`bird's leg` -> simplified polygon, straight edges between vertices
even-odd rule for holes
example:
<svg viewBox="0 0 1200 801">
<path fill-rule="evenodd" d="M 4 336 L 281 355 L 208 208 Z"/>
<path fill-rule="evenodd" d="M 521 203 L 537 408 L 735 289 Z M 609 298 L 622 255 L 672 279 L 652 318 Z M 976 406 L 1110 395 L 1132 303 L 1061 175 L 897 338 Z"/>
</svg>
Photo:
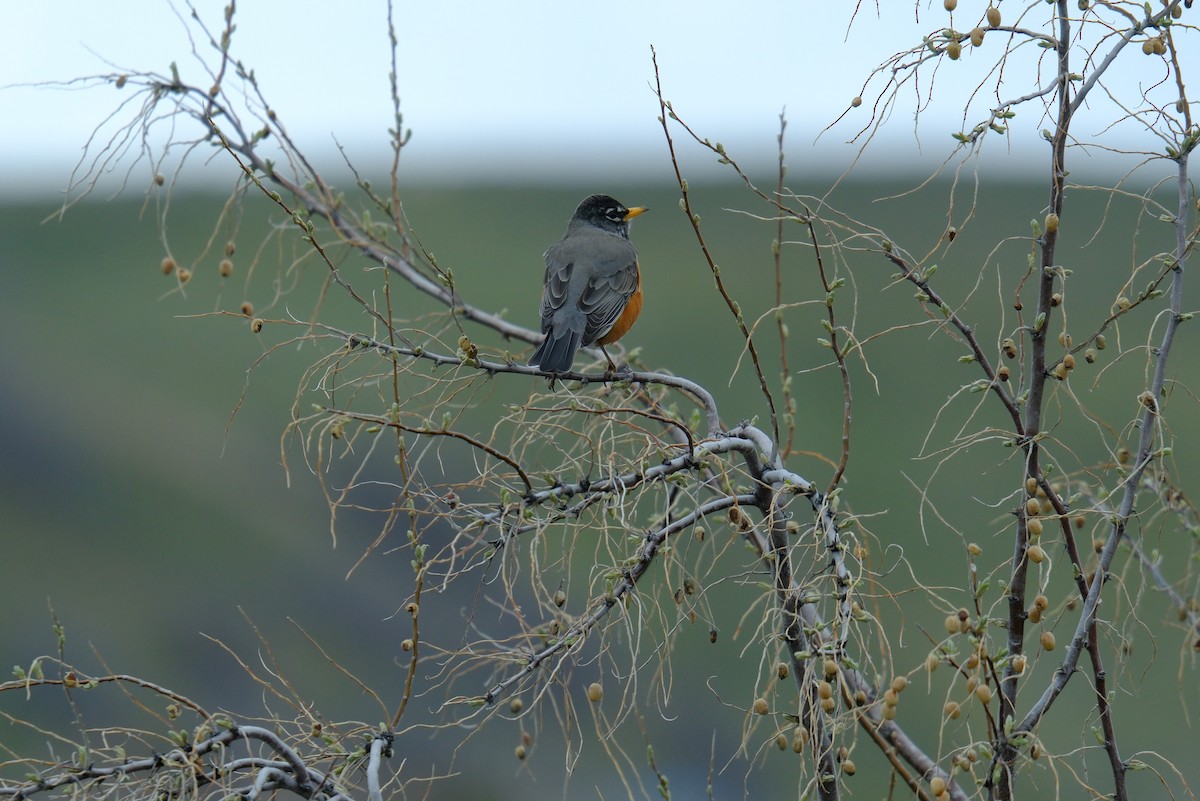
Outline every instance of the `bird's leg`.
<svg viewBox="0 0 1200 801">
<path fill-rule="evenodd" d="M 603 345 L 599 346 L 607 361 L 607 366 L 606 375 L 612 375 L 616 373 L 616 366 Z"/>
<path fill-rule="evenodd" d="M 619 376 L 627 376 L 632 374 L 633 370 L 632 366 L 626 363 L 620 368 L 617 367 L 607 352 L 604 346 L 600 346 L 608 362 L 607 369 L 605 373 L 605 379 L 610 380 Z"/>
</svg>

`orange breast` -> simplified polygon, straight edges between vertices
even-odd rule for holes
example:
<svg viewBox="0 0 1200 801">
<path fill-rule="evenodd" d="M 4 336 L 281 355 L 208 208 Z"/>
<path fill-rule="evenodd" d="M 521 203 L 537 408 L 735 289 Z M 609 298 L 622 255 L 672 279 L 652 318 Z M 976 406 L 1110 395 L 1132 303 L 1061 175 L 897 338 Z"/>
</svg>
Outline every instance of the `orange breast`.
<svg viewBox="0 0 1200 801">
<path fill-rule="evenodd" d="M 638 277 L 638 286 L 630 298 L 621 314 L 608 332 L 596 340 L 596 344 L 603 346 L 615 342 L 625 335 L 632 327 L 640 314 L 643 300 L 640 272 L 639 268 Z"/>
</svg>

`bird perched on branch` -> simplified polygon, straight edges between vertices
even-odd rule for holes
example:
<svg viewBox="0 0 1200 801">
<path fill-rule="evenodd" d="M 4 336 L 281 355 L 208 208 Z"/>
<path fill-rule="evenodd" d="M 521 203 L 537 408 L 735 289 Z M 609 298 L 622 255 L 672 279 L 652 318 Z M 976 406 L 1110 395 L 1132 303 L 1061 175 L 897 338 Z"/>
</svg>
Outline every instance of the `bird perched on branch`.
<svg viewBox="0 0 1200 801">
<path fill-rule="evenodd" d="M 541 308 L 541 330 L 546 336 L 528 363 L 548 372 L 568 372 L 579 347 L 599 345 L 607 360 L 610 373 L 616 369 L 604 346 L 615 342 L 627 333 L 637 319 L 642 307 L 641 279 L 637 253 L 629 238 L 630 221 L 647 210 L 642 207 L 628 208 L 608 195 L 596 194 L 585 198 L 576 209 L 562 238 L 545 252 L 546 267 Z"/>
</svg>

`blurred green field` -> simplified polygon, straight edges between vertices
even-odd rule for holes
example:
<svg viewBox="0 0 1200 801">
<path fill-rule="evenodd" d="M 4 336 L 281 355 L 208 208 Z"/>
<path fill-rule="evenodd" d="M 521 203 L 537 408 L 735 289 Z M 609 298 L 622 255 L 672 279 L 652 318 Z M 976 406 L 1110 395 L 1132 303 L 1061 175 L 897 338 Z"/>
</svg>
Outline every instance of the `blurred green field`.
<svg viewBox="0 0 1200 801">
<path fill-rule="evenodd" d="M 50 607 L 66 627 L 68 658 L 152 679 L 240 715 L 261 712 L 262 693 L 204 633 L 227 643 L 251 662 L 263 650 L 243 616 L 253 620 L 320 709 L 336 719 L 375 720 L 375 708 L 320 658 L 289 620 L 310 633 L 370 686 L 395 685 L 406 621 L 391 617 L 407 592 L 409 554 L 384 548 L 347 580 L 345 575 L 375 534 L 374 522 L 346 516 L 333 549 L 326 503 L 292 447 L 290 488 L 281 465 L 281 438 L 302 369 L 316 357 L 312 348 L 282 347 L 246 380 L 249 365 L 288 334 L 271 325 L 256 338 L 242 319 L 201 315 L 252 301 L 263 316 L 309 315 L 321 280 L 316 263 L 279 270 L 297 251 L 289 230 L 259 249 L 267 223 L 280 224 L 262 203 L 251 203 L 237 222 L 237 273 L 222 283 L 216 267 L 226 228 L 201 260 L 223 198 L 175 197 L 169 225 L 170 250 L 196 271 L 184 297 L 158 269 L 165 250 L 156 222 L 137 199 L 78 205 L 60 222 L 43 223 L 53 204 L 7 205 L 0 214 L 0 444 L 0 600 L 0 664 L 17 666 L 55 649 Z M 895 284 L 889 264 L 848 250 L 826 264 L 852 279 L 839 296 L 838 313 L 865 341 L 866 364 L 854 361 L 854 429 L 845 497 L 883 547 L 893 545 L 944 581 L 943 598 L 960 605 L 966 565 L 956 528 L 985 547 L 1007 554 L 1006 503 L 993 507 L 1016 482 L 1020 466 L 999 442 L 964 452 L 954 433 L 1006 422 L 980 394 L 945 401 L 980 374 L 957 360 L 966 350 L 922 319 L 909 284 Z M 767 416 L 741 344 L 670 186 L 415 188 L 404 195 L 412 228 L 443 267 L 453 269 L 466 299 L 535 326 L 544 248 L 560 235 L 574 204 L 589 191 L 609 191 L 627 204 L 653 208 L 632 229 L 644 269 L 646 312 L 626 341 L 646 365 L 687 375 L 714 390 L 727 421 Z M 1196 787 L 1194 715 L 1200 701 L 1189 640 L 1160 624 L 1167 613 L 1159 595 L 1151 592 L 1111 602 L 1145 621 L 1105 633 L 1130 640 L 1133 653 L 1109 666 L 1124 751 L 1151 748 L 1180 764 Z M 940 263 L 936 283 L 994 348 L 1013 326 L 1011 277 L 1025 271 L 1031 220 L 1044 216 L 1042 187 L 999 183 L 974 196 L 960 188 L 952 204 L 959 237 Z M 792 468 L 823 486 L 840 443 L 842 402 L 839 378 L 819 344 L 824 307 L 808 249 L 802 226 L 790 225 L 783 250 L 789 350 L 799 417 Z M 1069 197 L 1060 261 L 1071 270 L 1068 319 L 1090 321 L 1109 306 L 1136 263 L 1170 246 L 1171 230 L 1134 202 L 1078 192 Z M 758 667 L 737 633 L 742 609 L 759 596 L 753 588 L 726 587 L 719 597 L 731 605 L 716 647 L 700 627 L 680 635 L 678 668 L 699 666 L 668 711 L 681 734 L 660 763 L 685 792 L 703 792 L 712 734 L 704 719 L 724 702 L 746 706 L 750 697 L 714 699 L 703 682 L 724 671 L 751 678 L 720 680 L 721 687 L 747 693 Z M 1070 466 L 1103 462 L 1109 444 L 1132 417 L 1143 383 L 1144 353 L 1133 352 L 1121 362 L 1082 366 L 1051 402 L 1048 421 Z M 694 188 L 708 244 L 751 323 L 774 304 L 773 223 L 754 218 L 770 211 L 731 183 Z M 922 258 L 948 225 L 945 184 L 885 202 L 910 184 L 845 184 L 832 197 L 838 209 L 881 228 Z M 561 760 L 540 758 L 518 771 L 511 755 L 518 730 L 495 725 L 496 745 L 488 765 L 445 785 L 463 796 L 516 797 L 561 786 Z M 929 647 L 920 626 L 938 636 L 943 614 L 912 595 L 893 643 L 897 664 L 915 666 Z M 771 752 L 761 772 L 736 766 L 714 779 L 729 797 L 795 787 L 785 756 Z M 1194 401 L 1188 390 L 1174 392 L 1172 471 L 1187 480 L 1199 475 Z M 1094 745 L 1090 721 L 1057 709 L 1042 735 L 1063 750 Z M 1200 347 L 1185 326 L 1172 365 L 1180 388 L 1196 386 Z M 482 409 L 529 393 L 515 377 L 500 376 L 480 398 Z M 862 797 L 879 797 L 882 761 L 859 750 Z M 778 340 L 768 315 L 760 339 L 770 379 L 779 381 Z M 63 716 L 3 697 L 0 708 L 17 717 L 63 722 Z M 1185 554 L 1180 534 L 1149 520 L 1145 536 Z M 39 739 L 0 719 L 0 746 L 25 746 Z M 335 296 L 325 310 L 351 329 L 367 324 Z M 1126 349 L 1151 344 L 1145 325 L 1134 323 L 1119 334 Z M 1088 679 L 1082 674 L 1062 701 L 1087 709 Z M 608 777 L 598 748 L 579 766 L 580 776 Z M 911 724 L 918 736 L 937 742 L 937 713 Z M 355 286 L 378 290 L 377 276 L 347 265 Z M 737 728 L 717 740 L 718 764 L 736 749 Z M 489 774 L 512 777 L 509 793 L 480 785 Z M 519 347 L 479 334 L 481 347 L 495 351 Z M 110 707 L 100 700 L 85 711 L 94 726 Z M 1060 566 L 1051 586 L 1061 597 L 1070 581 Z M 1142 584 L 1135 567 L 1123 575 L 1131 594 Z M 295 278 L 301 286 L 273 301 L 277 289 Z M 1131 785 L 1149 791 L 1154 780 L 1146 773 Z M 897 565 L 886 552 L 876 555 L 881 570 Z M 403 297 L 395 303 L 419 311 L 423 301 Z"/>
</svg>

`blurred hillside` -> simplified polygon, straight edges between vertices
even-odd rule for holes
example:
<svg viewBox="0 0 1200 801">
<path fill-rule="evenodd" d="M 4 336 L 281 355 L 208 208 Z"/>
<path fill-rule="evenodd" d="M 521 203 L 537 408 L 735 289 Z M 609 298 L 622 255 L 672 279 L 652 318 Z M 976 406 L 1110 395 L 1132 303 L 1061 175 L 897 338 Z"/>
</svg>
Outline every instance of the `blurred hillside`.
<svg viewBox="0 0 1200 801">
<path fill-rule="evenodd" d="M 282 346 L 250 373 L 256 359 L 293 332 L 270 327 L 255 337 L 244 319 L 203 315 L 251 301 L 263 316 L 309 316 L 320 291 L 320 266 L 311 261 L 280 272 L 295 251 L 290 230 L 260 248 L 268 225 L 282 223 L 263 203 L 252 202 L 237 223 L 236 274 L 223 281 L 216 273 L 225 229 L 202 259 L 224 199 L 216 196 L 175 197 L 169 225 L 170 251 L 196 274 L 182 295 L 159 269 L 165 250 L 157 225 L 138 198 L 77 205 L 62 222 L 43 222 L 54 206 L 4 206 L 0 215 L 0 444 L 0 602 L 0 664 L 23 664 L 55 649 L 50 607 L 66 627 L 68 658 L 149 678 L 241 715 L 262 712 L 263 694 L 207 634 L 254 663 L 264 650 L 245 618 L 254 622 L 318 707 L 334 717 L 374 721 L 379 711 L 326 663 L 297 630 L 301 627 L 372 687 L 396 683 L 406 620 L 394 617 L 412 575 L 399 536 L 346 576 L 376 534 L 376 522 L 344 516 L 333 548 L 327 505 L 293 441 L 282 439 L 302 369 L 318 357 L 312 346 Z M 545 247 L 558 238 L 579 197 L 596 190 L 651 209 L 632 229 L 644 269 L 646 313 L 625 342 L 646 365 L 691 377 L 715 391 L 728 422 L 767 414 L 735 331 L 670 186 L 513 187 L 489 185 L 406 191 L 404 207 L 415 232 L 474 304 L 503 309 L 514 322 L 535 326 Z M 953 433 L 976 407 L 960 400 L 936 420 L 929 413 L 978 374 L 957 361 L 964 351 L 932 325 L 895 331 L 865 345 L 869 369 L 855 360 L 853 452 L 845 496 L 883 546 L 900 545 L 910 559 L 941 565 L 958 587 L 965 566 L 954 525 L 985 546 L 1008 547 L 1004 513 L 978 497 L 981 476 L 1012 486 L 1019 467 L 999 445 L 942 464 Z M 938 288 L 990 333 L 1013 302 L 998 295 L 998 275 L 1025 271 L 1031 220 L 1043 218 L 1045 195 L 1040 185 L 993 184 L 975 198 L 961 188 L 954 202 L 958 239 L 938 271 Z M 822 486 L 840 446 L 842 395 L 835 370 L 808 371 L 828 358 L 817 343 L 824 307 L 808 249 L 784 244 L 783 271 L 791 337 L 788 356 L 800 410 L 792 468 Z M 1169 245 L 1170 230 L 1133 201 L 1075 191 L 1068 200 L 1072 221 L 1091 220 L 1095 226 L 1064 227 L 1063 263 L 1074 271 L 1069 312 L 1082 318 L 1108 308 L 1134 263 Z M 775 303 L 771 243 L 776 234 L 767 209 L 734 184 L 693 187 L 709 245 L 751 323 Z M 880 227 L 922 257 L 947 226 L 947 187 L 939 184 L 896 198 L 914 184 L 841 185 L 830 199 L 838 209 Z M 862 338 L 919 320 L 909 285 L 894 285 L 889 264 L 848 248 L 829 262 L 851 275 L 858 299 L 840 312 Z M 1134 357 L 1079 372 L 1068 389 L 1094 417 L 1123 426 L 1141 389 L 1142 361 Z M 681 635 L 681 664 L 700 664 L 695 692 L 722 670 L 753 670 L 735 633 L 754 591 L 729 585 L 719 590 L 730 609 L 717 647 L 700 628 Z M 1122 669 L 1123 680 L 1139 684 L 1139 705 L 1180 703 L 1178 642 L 1152 642 L 1148 635 Z M 689 746 L 663 759 L 702 791 L 710 731 L 683 718 Z M 918 627 L 937 630 L 942 618 L 922 604 L 906 612 L 906 632 L 893 643 L 922 654 L 929 646 Z M 524 397 L 530 390 L 514 376 L 501 376 L 476 400 L 483 430 L 490 405 Z M 550 760 L 522 771 L 510 788 L 515 799 L 540 780 L 557 794 L 561 762 Z M 1196 386 L 1200 344 L 1188 335 L 1172 360 L 1180 383 Z M 1165 738 L 1158 731 L 1154 744 L 1182 765 L 1194 750 L 1194 730 Z M 1119 705 L 1118 717 L 1130 744 L 1159 724 Z M 1064 398 L 1055 432 L 1100 431 Z M 778 378 L 777 338 L 769 315 L 760 335 L 770 376 Z M 1175 470 L 1187 479 L 1200 476 L 1196 447 L 1176 447 Z M 669 709 L 669 715 L 702 715 L 720 702 L 708 696 Z M 29 743 L 31 734 L 0 720 L 0 744 Z M 350 328 L 368 325 L 333 298 L 326 309 Z M 375 292 L 378 275 L 347 265 L 349 281 Z M 1164 611 L 1158 598 L 1140 598 L 1140 616 L 1156 623 Z M 1173 436 L 1195 444 L 1195 422 L 1174 419 Z M 1107 458 L 1097 436 L 1095 451 L 1072 454 L 1083 465 Z M 1086 739 L 1070 714 L 1046 722 Z M 1005 421 L 985 404 L 972 426 Z M 496 760 L 510 760 L 514 735 L 496 745 Z M 525 353 L 479 334 L 482 348 Z M 1145 341 L 1146 330 L 1128 330 L 1126 346 Z M 805 229 L 793 225 L 784 241 L 805 241 Z M 580 768 L 604 776 L 604 756 Z M 1089 391 L 1101 368 L 1107 370 L 1102 393 Z M 472 788 L 484 773 L 441 788 Z M 736 796 L 744 776 L 721 777 Z M 720 745 L 729 754 L 740 733 L 735 728 Z M 1070 690 L 1085 709 L 1085 681 Z M 450 602 L 445 625 L 463 625 Z M 107 708 L 99 702 L 88 710 L 93 723 Z M 941 433 L 922 446 L 936 421 Z"/>
</svg>

